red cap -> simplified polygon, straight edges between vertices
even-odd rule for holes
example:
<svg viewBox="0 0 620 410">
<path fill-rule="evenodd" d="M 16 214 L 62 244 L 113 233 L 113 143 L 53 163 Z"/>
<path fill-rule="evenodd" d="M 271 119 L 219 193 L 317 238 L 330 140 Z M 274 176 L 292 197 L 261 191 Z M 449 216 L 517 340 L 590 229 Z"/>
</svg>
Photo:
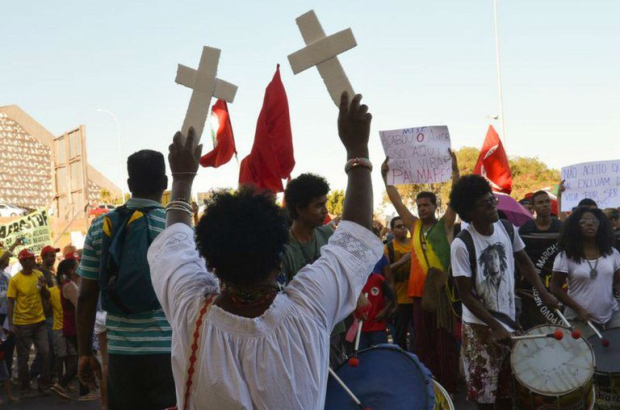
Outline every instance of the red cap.
<svg viewBox="0 0 620 410">
<path fill-rule="evenodd" d="M 74 252 L 75 253 L 69 253 L 64 256 L 64 259 L 67 260 L 75 260 L 80 261 L 80 257 L 79 254 Z"/>
<path fill-rule="evenodd" d="M 25 248 L 21 250 L 18 255 L 18 259 L 21 260 L 35 257 L 35 254 L 28 249 L 29 248 Z"/>
<path fill-rule="evenodd" d="M 48 245 L 43 248 L 41 252 L 41 257 L 45 256 L 48 253 L 52 252 L 56 253 L 60 252 L 60 250 L 59 248 L 55 248 L 52 246 Z"/>
</svg>

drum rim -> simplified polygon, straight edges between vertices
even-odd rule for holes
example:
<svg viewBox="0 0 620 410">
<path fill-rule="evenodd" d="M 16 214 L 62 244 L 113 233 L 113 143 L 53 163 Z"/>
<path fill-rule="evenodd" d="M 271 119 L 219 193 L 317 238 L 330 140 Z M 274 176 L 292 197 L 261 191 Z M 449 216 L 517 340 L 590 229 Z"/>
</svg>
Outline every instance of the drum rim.
<svg viewBox="0 0 620 410">
<path fill-rule="evenodd" d="M 620 368 L 619 370 L 614 372 L 600 371 L 597 370 L 596 361 L 596 355 L 594 355 L 595 363 L 594 370 L 594 374 L 597 375 L 616 375 L 616 376 L 620 375 Z M 593 353 L 595 352 L 593 346 L 592 348 L 592 343 L 590 343 L 590 339 L 595 338 L 593 339 L 598 339 L 598 335 L 594 334 L 592 335 L 586 339 L 584 338 L 588 344 L 589 344 L 593 351 Z M 620 326 L 615 326 L 610 328 L 602 330 L 605 331 L 603 332 L 611 330 L 616 329 L 620 330 Z"/>
<path fill-rule="evenodd" d="M 574 388 L 574 389 L 562 392 L 561 396 L 570 394 L 586 386 L 590 383 L 594 386 L 594 378 L 596 363 L 596 358 L 592 347 L 582 335 L 579 339 L 583 339 L 592 355 L 593 361 L 593 366 L 590 370 L 588 377 L 585 380 L 583 385 Z M 550 393 L 531 387 L 520 378 L 515 371 L 513 361 L 513 350 L 510 355 L 510 361 L 512 374 L 515 381 L 534 393 L 546 396 L 550 396 Z M 541 324 L 533 327 L 527 330 L 524 334 L 534 329 L 542 327 L 550 327 L 561 328 L 567 330 L 569 334 L 571 333 L 570 328 L 561 325 L 545 324 Z M 524 340 L 519 340 L 514 343 L 513 348 L 519 343 L 526 341 Z"/>
<path fill-rule="evenodd" d="M 452 399 L 446 389 L 434 378 L 432 378 L 432 381 L 434 386 L 438 386 L 439 390 L 444 394 L 449 405 L 450 410 L 456 410 L 456 408 Z M 435 396 L 435 406 L 437 402 L 437 399 Z"/>
</svg>

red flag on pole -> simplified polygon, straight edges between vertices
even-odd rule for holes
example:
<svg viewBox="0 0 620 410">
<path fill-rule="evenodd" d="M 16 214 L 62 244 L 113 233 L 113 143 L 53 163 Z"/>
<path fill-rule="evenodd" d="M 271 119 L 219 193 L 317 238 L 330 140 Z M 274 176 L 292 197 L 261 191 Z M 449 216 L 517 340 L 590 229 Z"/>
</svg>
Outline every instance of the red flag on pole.
<svg viewBox="0 0 620 410">
<path fill-rule="evenodd" d="M 254 143 L 250 154 L 242 160 L 239 179 L 239 184 L 253 184 L 261 188 L 270 190 L 275 193 L 285 191 L 281 180 L 288 179 L 295 165 L 288 102 L 285 90 L 280 78 L 279 64 L 272 80 L 266 89 L 263 105 L 258 119 Z"/>
<path fill-rule="evenodd" d="M 210 152 L 206 154 L 201 158 L 200 163 L 203 167 L 212 167 L 216 168 L 229 162 L 233 155 L 237 155 L 233 132 L 228 111 L 226 101 L 218 99 L 212 108 L 211 117 L 211 121 L 214 144 L 214 149 Z"/>
<path fill-rule="evenodd" d="M 493 126 L 489 126 L 486 136 L 473 173 L 485 177 L 489 182 L 494 192 L 501 192 L 506 194 L 510 194 L 512 189 L 512 176 L 507 156 L 499 136 Z"/>
</svg>

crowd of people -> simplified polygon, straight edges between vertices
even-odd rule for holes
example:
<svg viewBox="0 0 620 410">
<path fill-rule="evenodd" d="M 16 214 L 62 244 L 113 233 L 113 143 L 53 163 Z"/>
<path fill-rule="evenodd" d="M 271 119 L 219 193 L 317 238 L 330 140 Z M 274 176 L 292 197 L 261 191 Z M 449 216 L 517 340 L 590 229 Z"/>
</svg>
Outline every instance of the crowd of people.
<svg viewBox="0 0 620 410">
<path fill-rule="evenodd" d="M 17 254 L 20 269 L 13 277 L 4 272 L 17 245 L 0 251 L 0 317 L 4 330 L 0 376 L 8 401 L 14 401 L 9 381 L 16 347 L 20 399 L 53 392 L 65 400 L 85 400 L 99 400 L 105 410 L 222 409 L 323 409 L 330 368 L 338 368 L 356 348 L 349 337 L 361 321 L 360 349 L 391 342 L 416 355 L 451 396 L 456 393 L 462 372 L 469 399 L 481 409 L 511 409 L 511 371 L 508 358 L 513 334 L 520 331 L 515 284 L 517 273 L 536 289 L 543 303 L 552 310 L 564 305 L 565 316 L 587 337 L 591 332 L 588 321 L 602 329 L 620 325 L 620 308 L 613 292 L 620 293 L 620 255 L 616 249 L 620 222 L 618 209 L 600 210 L 589 200 L 568 214 L 553 215 L 549 193 L 540 190 L 522 201 L 536 217 L 519 228 L 500 218 L 496 197 L 485 177 L 461 174 L 454 153 L 449 207 L 441 210 L 434 192 L 417 192 L 413 213 L 395 187 L 387 184 L 388 160 L 380 166 L 387 194 L 399 215 L 391 219 L 385 232 L 373 220 L 373 190 L 368 145 L 371 117 L 359 94 L 352 98 L 343 93 L 337 129 L 346 153 L 345 170 L 348 180 L 342 216 L 327 224 L 328 181 L 315 174 L 302 174 L 288 183 L 281 208 L 272 193 L 248 186 L 215 195 L 199 219 L 191 199 L 193 182 L 199 167 L 200 150 L 193 131 L 175 134 L 167 157 L 172 178 L 170 201 L 164 208 L 161 198 L 168 185 L 164 155 L 145 149 L 128 157 L 128 184 L 132 195 L 125 205 L 92 221 L 82 251 L 64 251 L 57 266 L 59 249 L 48 246 L 37 256 L 26 247 Z M 521 234 L 560 233 L 550 289 L 545 286 L 526 252 Z M 32 344 L 37 355 L 29 365 Z"/>
</svg>

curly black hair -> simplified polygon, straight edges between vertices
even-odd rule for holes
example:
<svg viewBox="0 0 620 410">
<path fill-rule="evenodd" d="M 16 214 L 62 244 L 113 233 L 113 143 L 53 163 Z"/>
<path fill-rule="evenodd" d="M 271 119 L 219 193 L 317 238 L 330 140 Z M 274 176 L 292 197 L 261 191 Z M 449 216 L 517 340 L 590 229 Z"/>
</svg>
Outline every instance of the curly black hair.
<svg viewBox="0 0 620 410">
<path fill-rule="evenodd" d="M 198 251 L 205 258 L 208 267 L 224 282 L 241 287 L 251 286 L 262 281 L 279 266 L 289 235 L 285 211 L 276 204 L 274 195 L 268 191 L 262 191 L 248 184 L 235 192 L 217 192 L 197 225 L 195 234 Z"/>
<path fill-rule="evenodd" d="M 482 197 L 492 192 L 491 187 L 486 179 L 480 175 L 470 175 L 462 176 L 453 187 L 450 196 L 450 205 L 454 211 L 458 214 L 462 221 L 471 222 L 469 215 L 473 209 L 477 200 Z"/>
<path fill-rule="evenodd" d="M 292 180 L 287 184 L 284 196 L 286 205 L 290 216 L 294 221 L 298 217 L 297 208 L 298 207 L 303 209 L 308 206 L 313 199 L 329 194 L 330 187 L 327 181 L 322 177 L 315 174 L 305 173 Z"/>
<path fill-rule="evenodd" d="M 579 207 L 574 211 L 570 215 L 563 224 L 558 242 L 558 247 L 560 251 L 564 251 L 568 258 L 578 263 L 585 259 L 584 244 L 584 237 L 580 225 L 580 221 L 585 213 L 592 213 L 600 223 L 597 231 L 596 242 L 598 248 L 601 256 L 607 256 L 612 254 L 614 241 L 615 241 L 613 230 L 611 224 L 603 212 L 597 208 L 590 208 L 586 207 Z"/>
</svg>

